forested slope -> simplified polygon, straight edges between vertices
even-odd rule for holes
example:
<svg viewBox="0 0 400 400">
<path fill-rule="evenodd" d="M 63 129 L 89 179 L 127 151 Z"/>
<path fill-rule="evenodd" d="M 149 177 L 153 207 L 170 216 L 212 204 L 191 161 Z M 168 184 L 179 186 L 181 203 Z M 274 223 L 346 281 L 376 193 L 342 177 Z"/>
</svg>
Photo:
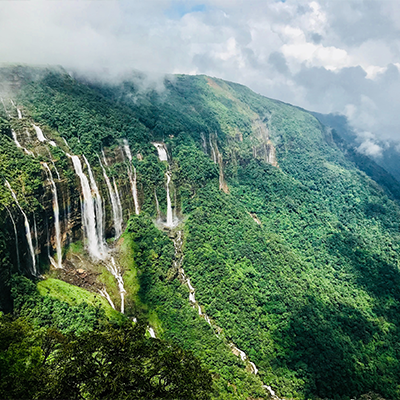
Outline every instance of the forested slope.
<svg viewBox="0 0 400 400">
<path fill-rule="evenodd" d="M 34 318 L 29 307 L 46 316 L 48 306 L 37 306 L 39 300 L 16 305 L 15 298 L 22 298 L 18 291 L 11 292 L 18 270 L 14 231 L 8 212 L 15 218 L 18 229 L 20 272 L 36 281 L 49 277 L 67 280 L 94 293 L 106 288 L 118 309 L 124 304 L 106 257 L 96 261 L 87 254 L 88 242 L 82 205 L 86 204 L 72 162 L 72 154 L 88 160 L 83 172 L 96 180 L 104 211 L 104 248 L 117 260 L 125 283 L 125 316 L 146 321 L 161 339 L 192 352 L 213 375 L 214 398 L 270 398 L 270 387 L 281 397 L 301 399 L 311 398 L 346 399 L 373 392 L 388 399 L 400 398 L 399 327 L 399 183 L 372 161 L 355 153 L 350 155 L 345 143 L 308 112 L 258 95 L 241 85 L 203 76 L 166 76 L 163 89 L 144 89 L 139 75 L 115 85 L 74 78 L 61 71 L 21 68 L 3 71 L 5 109 L 1 121 L 1 172 L 14 191 L 30 222 L 35 219 L 37 237 L 35 246 L 38 274 L 33 274 L 24 232 L 24 221 L 6 184 L 0 188 L 3 222 L 1 233 L 3 308 L 20 312 L 39 326 L 58 326 L 57 318 Z M 59 196 L 63 251 L 63 269 L 49 268 L 48 253 L 55 256 L 55 216 L 49 183 L 42 164 L 51 165 Z M 124 234 L 118 241 L 113 193 L 120 196 Z M 33 123 L 41 126 L 47 142 L 34 139 Z M 80 281 L 78 269 L 81 265 L 88 277 Z M 21 147 L 17 148 L 11 129 L 16 133 Z M 125 154 L 125 145 L 130 146 L 131 156 Z M 118 318 L 109 312 L 108 316 L 118 324 Z M 49 290 L 56 284 L 49 279 Z"/>
</svg>

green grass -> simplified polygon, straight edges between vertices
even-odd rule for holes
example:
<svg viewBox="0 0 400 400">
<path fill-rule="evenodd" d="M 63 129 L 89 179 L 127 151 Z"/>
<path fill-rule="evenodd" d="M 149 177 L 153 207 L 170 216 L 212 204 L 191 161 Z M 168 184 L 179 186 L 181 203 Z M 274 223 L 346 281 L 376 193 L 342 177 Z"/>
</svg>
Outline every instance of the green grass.
<svg viewBox="0 0 400 400">
<path fill-rule="evenodd" d="M 75 306 L 85 302 L 90 305 L 95 306 L 100 306 L 104 309 L 106 316 L 112 319 L 121 319 L 122 315 L 118 312 L 112 309 L 105 298 L 104 298 L 99 294 L 92 293 L 86 290 L 57 279 L 49 278 L 38 283 L 37 286 L 39 293 L 43 296 L 48 296 L 65 302 L 72 306 Z"/>
</svg>

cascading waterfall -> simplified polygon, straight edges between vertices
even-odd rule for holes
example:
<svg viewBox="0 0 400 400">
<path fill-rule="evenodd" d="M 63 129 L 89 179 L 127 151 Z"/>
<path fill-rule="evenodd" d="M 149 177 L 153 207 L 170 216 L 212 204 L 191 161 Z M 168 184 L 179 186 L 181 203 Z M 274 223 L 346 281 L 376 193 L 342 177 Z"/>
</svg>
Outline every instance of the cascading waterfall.
<svg viewBox="0 0 400 400">
<path fill-rule="evenodd" d="M 139 215 L 140 211 L 137 193 L 137 176 L 136 169 L 133 165 L 133 175 L 132 172 L 132 155 L 129 146 L 128 142 L 125 138 L 123 141 L 123 146 L 124 150 L 129 162 L 128 169 L 128 175 L 130 180 L 131 188 L 132 193 L 134 202 L 135 212 L 136 215 Z"/>
<path fill-rule="evenodd" d="M 122 228 L 123 220 L 122 209 L 121 205 L 118 201 L 116 193 L 114 191 L 110 181 L 102 164 L 99 157 L 99 161 L 102 168 L 104 178 L 108 189 L 112 207 L 115 234 L 115 238 L 119 238 L 122 233 Z"/>
<path fill-rule="evenodd" d="M 35 253 L 32 241 L 30 226 L 28 219 L 25 213 L 22 209 L 18 201 L 17 197 L 15 193 L 12 189 L 8 181 L 6 180 L 5 179 L 5 184 L 6 186 L 10 191 L 14 200 L 19 208 L 24 217 L 25 224 L 26 236 L 30 253 L 32 261 L 32 274 L 36 276 L 37 275 L 36 264 Z"/>
<path fill-rule="evenodd" d="M 59 208 L 57 190 L 55 182 L 54 182 L 52 174 L 50 169 L 46 163 L 42 163 L 47 173 L 49 181 L 51 185 L 51 189 L 53 197 L 53 207 L 55 231 L 56 250 L 57 254 L 57 264 L 56 264 L 58 268 L 62 268 L 62 246 L 61 233 L 59 213 Z"/>
<path fill-rule="evenodd" d="M 17 107 L 18 119 L 22 119 L 22 113 L 20 109 L 18 108 Z"/>
<path fill-rule="evenodd" d="M 13 140 L 17 147 L 18 148 L 22 148 L 25 153 L 34 157 L 34 153 L 28 150 L 20 144 L 17 138 L 17 136 L 16 132 L 12 129 L 11 129 Z"/>
<path fill-rule="evenodd" d="M 171 173 L 169 169 L 165 173 L 167 181 L 166 185 L 167 199 L 167 220 L 165 226 L 172 228 L 176 225 L 177 219 L 173 217 L 172 205 L 170 195 L 170 190 L 169 186 L 171 181 Z M 157 148 L 158 156 L 160 161 L 168 161 L 168 155 L 164 144 L 157 142 L 151 142 Z M 157 200 L 157 208 L 158 206 L 158 198 Z"/>
<path fill-rule="evenodd" d="M 47 139 L 44 135 L 40 127 L 34 124 L 32 124 L 35 130 L 37 137 L 38 140 L 42 143 L 48 141 L 50 145 L 54 146 L 52 147 L 57 147 L 56 143 L 54 141 L 50 140 Z"/>
<path fill-rule="evenodd" d="M 168 161 L 168 156 L 164 143 L 156 142 L 152 142 L 152 144 L 156 147 L 158 154 L 159 160 L 162 161 Z"/>
<path fill-rule="evenodd" d="M 170 196 L 169 185 L 171 180 L 171 176 L 170 171 L 168 171 L 166 172 L 167 182 L 166 188 L 167 194 L 167 219 L 166 226 L 170 228 L 174 227 L 174 224 L 172 210 L 172 206 Z"/>
<path fill-rule="evenodd" d="M 115 310 L 115 306 L 114 303 L 113 303 L 111 298 L 105 288 L 101 289 L 99 289 L 99 293 L 104 297 L 106 298 L 112 308 Z"/>
<path fill-rule="evenodd" d="M 83 171 L 81 162 L 78 156 L 74 155 L 72 156 L 68 154 L 66 155 L 71 158 L 76 173 L 80 180 L 83 198 L 82 207 L 82 223 L 87 241 L 87 248 L 90 255 L 97 259 L 102 259 L 106 256 L 103 244 L 98 235 L 96 225 L 96 218 L 94 200 L 92 197 L 91 189 L 87 178 Z"/>
<path fill-rule="evenodd" d="M 121 313 L 124 313 L 124 297 L 126 292 L 124 288 L 124 284 L 122 275 L 119 266 L 118 268 L 115 262 L 114 257 L 111 257 L 111 264 L 106 263 L 106 266 L 109 272 L 114 276 L 117 281 L 119 289 L 121 300 Z"/>
<path fill-rule="evenodd" d="M 49 156 L 49 158 L 52 164 L 57 176 L 57 178 L 60 182 L 61 179 L 59 173 L 53 160 L 52 155 L 49 149 L 46 147 L 47 152 Z"/>
<path fill-rule="evenodd" d="M 46 140 L 46 139 L 40 127 L 34 124 L 33 125 L 33 126 L 35 130 L 37 137 L 37 139 L 41 142 L 45 142 Z"/>
<path fill-rule="evenodd" d="M 34 248 L 37 264 L 39 264 L 39 246 L 38 237 L 37 226 L 36 221 L 35 214 L 33 214 L 33 219 L 34 233 L 35 243 Z"/>
<path fill-rule="evenodd" d="M 108 167 L 108 163 L 105 155 L 104 149 L 101 150 L 104 163 L 104 165 Z"/>
<path fill-rule="evenodd" d="M 96 217 L 96 221 L 97 235 L 102 252 L 104 252 L 104 244 L 103 217 L 103 212 L 102 199 L 97 185 L 89 163 L 85 156 L 83 155 L 84 160 L 88 169 L 89 176 L 91 189 L 94 194 L 95 198 L 94 198 Z"/>
<path fill-rule="evenodd" d="M 180 230 L 176 232 L 174 239 L 174 245 L 175 253 L 174 257 L 173 264 L 174 269 L 178 271 L 180 281 L 184 284 L 186 284 L 189 290 L 189 300 L 192 306 L 198 310 L 198 314 L 213 328 L 217 331 L 217 335 L 222 332 L 221 328 L 211 323 L 210 319 L 207 314 L 203 313 L 200 305 L 196 302 L 195 297 L 195 290 L 191 283 L 189 278 L 185 275 L 185 271 L 182 267 L 183 261 L 183 254 L 182 247 L 183 243 L 182 234 L 183 232 Z M 250 361 L 245 353 L 234 345 L 233 343 L 229 343 L 230 348 L 235 355 L 240 356 L 241 360 L 249 365 L 251 369 L 252 373 L 257 374 L 258 370 L 254 363 Z"/>
<path fill-rule="evenodd" d="M 15 144 L 16 144 L 17 148 L 22 148 L 22 146 L 19 142 L 17 138 L 16 132 L 12 129 L 11 130 L 13 139 Z"/>
<path fill-rule="evenodd" d="M 155 332 L 153 328 L 149 326 L 148 325 L 147 329 L 149 333 L 151 338 L 156 338 Z"/>
<path fill-rule="evenodd" d="M 121 200 L 119 194 L 118 188 L 115 180 L 113 176 L 113 183 L 114 191 L 116 198 L 117 205 L 119 210 L 120 210 L 121 214 L 121 226 L 123 222 L 123 210 Z"/>
<path fill-rule="evenodd" d="M 19 248 L 18 239 L 18 233 L 14 219 L 12 215 L 12 214 L 8 208 L 7 206 L 6 208 L 7 210 L 13 225 L 14 232 L 15 236 L 16 254 L 17 260 L 18 271 L 21 271 L 20 266 Z"/>
</svg>

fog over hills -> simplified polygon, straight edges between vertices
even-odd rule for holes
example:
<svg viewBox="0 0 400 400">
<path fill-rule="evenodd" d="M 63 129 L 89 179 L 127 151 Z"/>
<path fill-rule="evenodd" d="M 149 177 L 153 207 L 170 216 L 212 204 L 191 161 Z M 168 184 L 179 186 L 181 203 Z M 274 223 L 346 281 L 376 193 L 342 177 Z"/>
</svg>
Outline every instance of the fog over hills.
<svg viewBox="0 0 400 400">
<path fill-rule="evenodd" d="M 26 2 L 4 2 L 0 3 L 1 33 L 6 39 L 0 45 L 0 57 L 3 62 L 38 64 L 60 64 L 68 68 L 100 73 L 105 78 L 115 77 L 134 68 L 158 76 L 167 73 L 206 74 L 245 84 L 258 93 L 322 113 L 341 113 L 348 117 L 359 139 L 361 152 L 380 158 L 384 149 L 398 145 L 400 122 L 397 108 L 399 88 L 399 19 L 400 7 L 397 1 L 380 2 L 373 0 L 340 2 L 327 0 L 313 1 L 209 0 L 200 3 L 193 1 L 149 1 L 145 4 L 128 1 L 99 2 L 95 1 L 76 2 L 62 1 L 55 3 L 37 0 Z"/>
</svg>

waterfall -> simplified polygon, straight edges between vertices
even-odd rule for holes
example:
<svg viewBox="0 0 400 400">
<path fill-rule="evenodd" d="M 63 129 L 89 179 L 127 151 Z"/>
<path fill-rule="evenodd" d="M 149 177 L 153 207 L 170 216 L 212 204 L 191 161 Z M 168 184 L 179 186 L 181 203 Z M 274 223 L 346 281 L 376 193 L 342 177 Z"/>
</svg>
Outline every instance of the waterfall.
<svg viewBox="0 0 400 400">
<path fill-rule="evenodd" d="M 108 166 L 107 160 L 105 154 L 104 149 L 101 150 L 103 159 L 105 166 Z"/>
<path fill-rule="evenodd" d="M 168 161 L 168 155 L 164 143 L 156 142 L 152 142 L 152 144 L 156 147 L 158 154 L 159 160 L 162 161 Z"/>
<path fill-rule="evenodd" d="M 53 210 L 54 216 L 55 234 L 56 244 L 57 260 L 57 264 L 56 264 L 58 268 L 62 268 L 62 246 L 61 233 L 59 213 L 59 208 L 57 190 L 51 171 L 47 164 L 43 162 L 43 165 L 46 170 L 51 187 L 52 194 L 53 198 Z"/>
<path fill-rule="evenodd" d="M 37 137 L 37 139 L 41 142 L 45 142 L 46 140 L 46 139 L 40 127 L 34 124 L 33 125 L 33 126 L 35 130 Z"/>
<path fill-rule="evenodd" d="M 16 225 L 13 216 L 7 206 L 6 208 L 12 222 L 15 236 L 16 253 L 17 261 L 18 271 L 20 271 L 20 263 L 19 250 L 18 239 L 18 235 Z"/>
<path fill-rule="evenodd" d="M 56 143 L 54 141 L 46 139 L 46 138 L 43 133 L 40 127 L 34 124 L 32 124 L 36 132 L 38 140 L 43 143 L 47 141 L 50 142 L 48 143 L 54 147 L 57 147 Z"/>
<path fill-rule="evenodd" d="M 30 253 L 32 261 L 32 273 L 33 275 L 37 275 L 36 264 L 35 253 L 34 248 L 32 243 L 32 239 L 30 227 L 28 219 L 25 213 L 22 209 L 18 201 L 17 197 L 15 193 L 12 189 L 8 181 L 6 180 L 5 179 L 5 184 L 7 187 L 11 192 L 13 198 L 20 210 L 24 217 L 25 224 L 26 236 Z"/>
<path fill-rule="evenodd" d="M 16 133 L 12 128 L 11 130 L 13 139 L 17 147 L 18 148 L 22 148 L 21 144 L 18 142 Z"/>
<path fill-rule="evenodd" d="M 18 108 L 17 107 L 18 118 L 21 119 L 22 119 L 22 114 L 20 109 Z"/>
<path fill-rule="evenodd" d="M 139 215 L 140 211 L 138 199 L 137 194 L 137 178 L 136 169 L 137 168 L 133 167 L 134 172 L 132 175 L 132 156 L 127 139 L 123 139 L 123 147 L 126 155 L 129 161 L 128 170 L 128 174 L 131 186 L 131 189 L 133 197 L 135 210 L 135 215 Z"/>
<path fill-rule="evenodd" d="M 132 190 L 134 201 L 135 207 L 135 211 L 136 215 L 139 215 L 140 212 L 138 199 L 137 194 L 137 174 L 136 169 L 133 165 L 134 174 L 133 175 L 133 181 Z"/>
<path fill-rule="evenodd" d="M 216 330 L 218 336 L 222 331 L 222 329 L 216 325 L 212 323 L 210 319 L 206 313 L 203 313 L 201 307 L 195 299 L 195 289 L 192 285 L 189 278 L 185 275 L 185 271 L 182 267 L 184 254 L 182 250 L 183 242 L 182 236 L 183 230 L 178 230 L 175 234 L 173 241 L 175 251 L 173 263 L 173 267 L 178 273 L 178 277 L 182 284 L 188 285 L 189 293 L 189 301 L 193 308 L 197 308 L 198 314 L 201 317 L 214 329 Z M 252 373 L 257 374 L 258 370 L 254 363 L 249 360 L 246 354 L 232 343 L 229 343 L 229 347 L 236 356 L 240 356 L 241 360 L 247 364 L 251 369 Z"/>
<path fill-rule="evenodd" d="M 28 150 L 20 144 L 17 138 L 17 136 L 16 132 L 12 129 L 11 129 L 13 140 L 17 147 L 18 148 L 22 148 L 25 153 L 34 157 L 34 153 Z"/>
<path fill-rule="evenodd" d="M 99 157 L 99 161 L 102 168 L 104 178 L 106 182 L 108 189 L 112 207 L 113 218 L 115 234 L 115 238 L 119 238 L 122 233 L 122 226 L 123 222 L 122 209 L 121 205 L 118 201 L 116 194 L 113 189 L 111 183 L 101 162 Z"/>
<path fill-rule="evenodd" d="M 155 332 L 153 328 L 149 326 L 148 327 L 147 329 L 149 333 L 151 338 L 156 338 Z"/>
<path fill-rule="evenodd" d="M 96 219 L 97 223 L 96 228 L 97 226 L 97 235 L 102 251 L 104 251 L 103 246 L 104 242 L 103 219 L 103 212 L 102 201 L 99 190 L 97 185 L 89 163 L 85 156 L 83 155 L 84 160 L 88 169 L 89 176 L 91 189 L 95 196 L 94 200 L 95 204 Z"/>
<path fill-rule="evenodd" d="M 174 227 L 174 223 L 173 218 L 171 201 L 170 196 L 169 186 L 171 179 L 170 171 L 168 171 L 166 172 L 167 182 L 166 188 L 167 194 L 167 219 L 166 226 L 170 228 Z"/>
<path fill-rule="evenodd" d="M 117 281 L 121 298 L 121 313 L 124 313 L 124 297 L 126 292 L 124 288 L 124 283 L 120 268 L 118 268 L 115 262 L 114 257 L 111 257 L 111 266 L 110 264 L 106 264 L 106 266 L 109 272 L 114 276 Z"/>
<path fill-rule="evenodd" d="M 78 156 L 74 155 L 73 156 L 66 154 L 71 158 L 76 173 L 80 180 L 83 198 L 82 207 L 82 223 L 87 241 L 87 248 L 90 255 L 95 258 L 99 259 L 103 259 L 105 255 L 103 245 L 98 236 L 96 226 L 96 219 L 94 202 L 91 191 L 88 179 L 82 170 L 82 165 Z"/>
<path fill-rule="evenodd" d="M 112 308 L 115 310 L 115 308 L 114 304 L 111 299 L 111 298 L 105 288 L 101 289 L 99 289 L 99 293 L 104 297 L 106 298 Z"/>
<path fill-rule="evenodd" d="M 119 194 L 118 188 L 115 180 L 113 176 L 113 183 L 114 191 L 118 208 L 120 210 L 121 216 L 121 226 L 123 222 L 123 210 L 121 200 Z"/>
<path fill-rule="evenodd" d="M 62 138 L 66 146 L 66 147 L 70 149 L 70 147 L 67 142 L 65 138 Z"/>
<path fill-rule="evenodd" d="M 52 164 L 57 176 L 57 178 L 60 182 L 61 179 L 58 171 L 54 162 L 52 158 L 52 155 L 49 149 L 46 146 L 47 153 L 48 151 L 49 158 Z"/>
<path fill-rule="evenodd" d="M 37 226 L 36 221 L 35 214 L 33 214 L 34 230 L 35 245 L 34 247 L 37 264 L 39 264 L 39 250 L 38 252 L 39 246 L 38 237 Z"/>
<path fill-rule="evenodd" d="M 169 185 L 171 181 L 171 173 L 169 169 L 165 173 L 167 181 L 166 185 L 167 199 L 167 220 L 165 225 L 169 228 L 173 228 L 175 226 L 176 218 L 174 219 L 172 208 L 172 204 L 171 202 Z M 159 142 L 151 142 L 157 148 L 158 156 L 160 161 L 168 161 L 168 156 L 165 145 Z M 159 212 L 159 208 L 157 196 L 155 194 L 156 198 L 157 209 Z"/>
</svg>

